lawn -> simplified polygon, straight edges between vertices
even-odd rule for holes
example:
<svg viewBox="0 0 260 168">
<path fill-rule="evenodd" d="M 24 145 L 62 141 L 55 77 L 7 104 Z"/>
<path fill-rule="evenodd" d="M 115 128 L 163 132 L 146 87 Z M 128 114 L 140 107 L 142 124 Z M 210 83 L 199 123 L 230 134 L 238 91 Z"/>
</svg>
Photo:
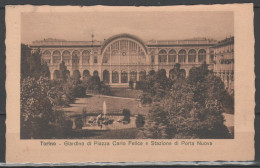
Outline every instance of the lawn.
<svg viewBox="0 0 260 168">
<path fill-rule="evenodd" d="M 140 90 L 125 88 L 111 88 L 111 94 L 110 94 L 111 96 L 120 97 L 124 97 L 131 98 L 140 99 L 141 94 L 142 96 L 142 91 Z"/>
<path fill-rule="evenodd" d="M 111 130 L 74 130 L 67 132 L 58 132 L 58 135 L 54 135 L 55 139 L 135 139 L 137 138 L 138 130 L 137 128 L 131 128 L 127 129 Z"/>
<path fill-rule="evenodd" d="M 131 115 L 143 114 L 147 114 L 149 110 L 149 107 L 145 107 L 141 106 L 140 100 L 115 97 L 114 97 L 99 95 L 91 95 L 93 96 L 88 96 L 84 98 L 76 98 L 75 102 L 68 107 L 63 108 L 63 109 L 69 116 L 74 115 L 82 114 L 83 107 L 84 108 L 85 108 L 87 112 L 88 115 L 98 114 L 102 113 L 103 109 L 103 102 L 106 101 L 107 109 L 107 114 L 122 114 L 122 110 L 125 109 L 129 109 L 131 113 Z"/>
</svg>

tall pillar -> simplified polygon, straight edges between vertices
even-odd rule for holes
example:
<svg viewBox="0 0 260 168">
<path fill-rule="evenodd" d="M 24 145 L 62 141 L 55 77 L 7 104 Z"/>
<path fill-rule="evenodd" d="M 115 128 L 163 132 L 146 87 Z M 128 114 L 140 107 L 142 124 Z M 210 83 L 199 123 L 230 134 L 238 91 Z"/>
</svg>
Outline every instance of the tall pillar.
<svg viewBox="0 0 260 168">
<path fill-rule="evenodd" d="M 154 61 L 155 65 L 156 65 L 160 64 L 158 62 L 158 48 L 155 54 L 154 53 L 155 58 Z"/>
<path fill-rule="evenodd" d="M 210 54 L 209 49 L 207 49 L 206 52 L 206 63 L 209 64 L 210 60 L 209 62 Z"/>
<path fill-rule="evenodd" d="M 51 60 L 50 65 L 53 65 L 53 55 L 51 53 Z"/>
<path fill-rule="evenodd" d="M 195 63 L 197 64 L 198 62 L 198 52 L 199 50 L 196 51 Z"/>
<path fill-rule="evenodd" d="M 79 56 L 79 60 L 80 58 L 79 63 L 81 66 L 83 63 L 82 58 L 83 60 L 82 56 L 82 52 Z"/>
<path fill-rule="evenodd" d="M 109 84 L 113 83 L 112 82 L 112 71 L 110 71 L 109 74 Z M 110 67 L 110 69 L 111 69 L 111 68 Z"/>
<path fill-rule="evenodd" d="M 61 62 L 63 61 L 63 57 L 62 54 L 63 56 L 63 51 L 60 51 L 61 57 Z"/>
</svg>

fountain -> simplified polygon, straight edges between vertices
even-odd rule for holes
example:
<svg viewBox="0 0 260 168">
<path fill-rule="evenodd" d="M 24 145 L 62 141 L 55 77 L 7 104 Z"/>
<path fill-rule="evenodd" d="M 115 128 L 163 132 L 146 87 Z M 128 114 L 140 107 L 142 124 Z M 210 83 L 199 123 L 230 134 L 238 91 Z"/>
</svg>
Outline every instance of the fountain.
<svg viewBox="0 0 260 168">
<path fill-rule="evenodd" d="M 106 101 L 104 101 L 103 104 L 103 113 L 105 119 L 107 112 Z"/>
</svg>

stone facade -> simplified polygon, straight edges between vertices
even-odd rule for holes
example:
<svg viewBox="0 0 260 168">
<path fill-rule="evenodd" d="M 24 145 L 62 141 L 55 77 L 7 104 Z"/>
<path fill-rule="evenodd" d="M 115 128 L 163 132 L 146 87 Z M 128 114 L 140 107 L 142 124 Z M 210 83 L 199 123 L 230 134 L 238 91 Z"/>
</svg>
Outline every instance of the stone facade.
<svg viewBox="0 0 260 168">
<path fill-rule="evenodd" d="M 71 41 L 47 39 L 40 41 L 35 41 L 30 45 L 33 50 L 40 49 L 42 54 L 42 60 L 48 63 L 51 74 L 51 79 L 56 79 L 58 76 L 59 64 L 64 61 L 68 70 L 68 75 L 72 75 L 74 73 L 80 73 L 82 78 L 86 78 L 94 74 L 99 75 L 100 78 L 111 86 L 120 87 L 128 86 L 128 82 L 131 80 L 135 82 L 145 77 L 149 71 L 163 69 L 166 71 L 167 76 L 171 76 L 171 70 L 176 63 L 180 63 L 182 71 L 187 77 L 191 68 L 199 66 L 205 61 L 209 65 L 209 69 L 213 69 L 214 63 L 214 56 L 212 53 L 216 53 L 217 47 L 213 48 L 217 43 L 217 41 L 205 38 L 180 40 L 157 41 L 153 40 L 145 42 L 139 38 L 135 36 L 127 34 L 120 34 L 111 37 L 102 42 L 96 41 Z"/>
<path fill-rule="evenodd" d="M 229 92 L 229 93 L 233 94 L 234 90 L 234 37 L 230 37 L 218 42 L 213 48 L 214 48 L 214 54 L 215 58 L 214 63 L 214 71 L 215 75 L 220 77 L 224 83 L 226 88 Z"/>
</svg>

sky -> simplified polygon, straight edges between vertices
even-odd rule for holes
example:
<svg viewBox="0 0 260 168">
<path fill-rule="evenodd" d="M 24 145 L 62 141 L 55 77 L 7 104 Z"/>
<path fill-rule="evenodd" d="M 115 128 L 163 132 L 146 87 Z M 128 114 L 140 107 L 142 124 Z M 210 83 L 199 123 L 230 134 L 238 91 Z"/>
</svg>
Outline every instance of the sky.
<svg viewBox="0 0 260 168">
<path fill-rule="evenodd" d="M 114 35 L 122 33 L 126 33 L 134 35 L 145 41 L 152 40 L 178 40 L 201 37 L 211 38 L 216 40 L 220 40 L 234 35 L 234 20 L 232 12 L 214 12 L 210 11 L 200 12 L 178 12 L 173 12 L 103 12 L 59 13 L 55 12 L 43 13 L 36 12 L 26 13 L 22 13 L 21 19 L 22 27 L 21 26 L 22 43 L 30 44 L 32 41 L 50 38 L 62 39 L 70 41 L 91 41 L 91 34 L 94 33 L 94 40 L 102 41 Z"/>
</svg>

